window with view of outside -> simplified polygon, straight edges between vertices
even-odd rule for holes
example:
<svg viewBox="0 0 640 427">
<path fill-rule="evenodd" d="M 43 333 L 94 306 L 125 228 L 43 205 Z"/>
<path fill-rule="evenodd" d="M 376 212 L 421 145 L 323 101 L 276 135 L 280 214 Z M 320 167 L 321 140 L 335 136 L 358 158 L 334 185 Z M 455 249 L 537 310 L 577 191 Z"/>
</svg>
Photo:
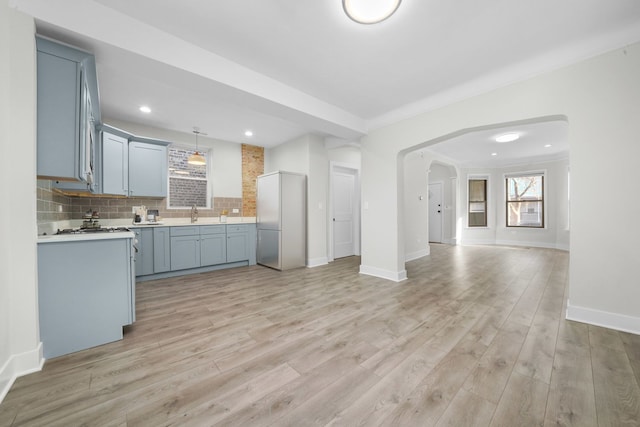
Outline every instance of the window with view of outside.
<svg viewBox="0 0 640 427">
<path fill-rule="evenodd" d="M 529 227 L 540 228 L 544 227 L 544 174 L 530 174 L 532 175 L 514 176 L 510 176 L 506 178 L 506 223 L 507 227 Z"/>
<path fill-rule="evenodd" d="M 167 201 L 168 208 L 190 208 L 194 205 L 200 208 L 209 208 L 208 171 L 206 165 L 192 165 L 187 162 L 189 156 L 196 152 L 192 150 L 173 146 L 168 149 L 168 157 L 169 195 Z M 200 152 L 209 163 L 207 152 Z"/>
</svg>

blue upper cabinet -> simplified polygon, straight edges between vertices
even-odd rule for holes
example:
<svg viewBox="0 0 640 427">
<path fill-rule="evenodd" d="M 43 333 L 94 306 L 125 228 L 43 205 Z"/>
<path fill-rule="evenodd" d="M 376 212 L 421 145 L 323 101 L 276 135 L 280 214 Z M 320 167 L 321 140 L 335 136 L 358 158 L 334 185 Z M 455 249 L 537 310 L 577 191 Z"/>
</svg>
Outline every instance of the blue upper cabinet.
<svg viewBox="0 0 640 427">
<path fill-rule="evenodd" d="M 103 129 L 101 133 L 100 150 L 99 149 L 101 163 L 100 172 L 100 180 L 102 184 L 102 192 L 105 194 L 122 195 L 126 197 L 129 193 L 128 176 L 128 139 L 124 137 L 108 132 Z"/>
<path fill-rule="evenodd" d="M 100 123 L 100 113 L 96 72 L 94 56 L 89 53 L 42 37 L 36 37 L 37 51 L 37 173 L 39 177 L 81 183 L 78 189 L 96 190 L 95 161 L 96 125 Z"/>
<path fill-rule="evenodd" d="M 167 197 L 167 166 L 168 161 L 167 146 L 170 143 L 165 143 L 136 137 L 129 142 L 128 152 L 129 160 L 129 196 L 140 197 Z"/>
</svg>

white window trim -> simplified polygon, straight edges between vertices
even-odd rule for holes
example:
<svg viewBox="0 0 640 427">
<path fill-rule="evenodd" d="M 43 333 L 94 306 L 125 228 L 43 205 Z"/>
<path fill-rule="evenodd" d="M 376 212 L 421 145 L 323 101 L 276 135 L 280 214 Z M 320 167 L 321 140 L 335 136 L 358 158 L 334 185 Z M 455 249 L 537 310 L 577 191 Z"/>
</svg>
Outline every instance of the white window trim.
<svg viewBox="0 0 640 427">
<path fill-rule="evenodd" d="M 503 200 L 503 206 L 505 217 L 502 225 L 505 229 L 522 230 L 548 230 L 548 193 L 547 189 L 548 185 L 547 170 L 532 170 L 520 172 L 511 172 L 503 174 L 502 184 Z M 544 227 L 508 226 L 507 225 L 506 209 L 507 201 L 506 179 L 515 177 L 540 176 L 540 174 L 543 178 L 543 219 Z"/>
<path fill-rule="evenodd" d="M 467 174 L 465 183 L 466 187 L 466 203 L 464 208 L 465 216 L 465 223 L 464 228 L 470 230 L 486 230 L 492 228 L 489 224 L 491 223 L 489 214 L 492 209 L 490 207 L 491 195 L 490 174 Z M 486 180 L 486 204 L 487 226 L 469 226 L 469 210 L 468 210 L 470 201 L 469 198 L 469 180 L 481 180 Z"/>
</svg>

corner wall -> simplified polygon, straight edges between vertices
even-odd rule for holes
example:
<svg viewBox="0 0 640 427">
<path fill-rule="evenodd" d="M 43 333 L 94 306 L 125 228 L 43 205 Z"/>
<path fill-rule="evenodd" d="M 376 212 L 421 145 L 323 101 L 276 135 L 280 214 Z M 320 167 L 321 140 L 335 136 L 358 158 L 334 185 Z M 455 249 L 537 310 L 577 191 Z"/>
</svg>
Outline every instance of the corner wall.
<svg viewBox="0 0 640 427">
<path fill-rule="evenodd" d="M 4 398 L 16 377 L 41 369 L 43 361 L 38 326 L 36 239 L 36 184 L 35 123 L 36 93 L 34 20 L 8 7 L 7 1 L 0 4 L 0 98 L 0 171 L 0 198 L 7 209 L 0 209 L 0 401 Z M 15 158 L 23 159 L 16 163 Z"/>
</svg>

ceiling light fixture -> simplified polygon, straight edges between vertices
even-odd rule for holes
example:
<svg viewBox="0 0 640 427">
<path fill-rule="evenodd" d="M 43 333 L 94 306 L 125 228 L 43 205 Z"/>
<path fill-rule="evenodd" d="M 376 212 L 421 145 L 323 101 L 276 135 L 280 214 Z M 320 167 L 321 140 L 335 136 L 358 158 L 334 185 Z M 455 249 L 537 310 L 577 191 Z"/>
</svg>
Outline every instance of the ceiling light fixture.
<svg viewBox="0 0 640 427">
<path fill-rule="evenodd" d="M 139 110 L 144 113 L 151 113 L 151 111 L 150 107 L 149 107 L 145 105 L 139 107 Z"/>
<path fill-rule="evenodd" d="M 381 22 L 391 16 L 398 8 L 402 0 L 342 0 L 343 8 L 348 17 L 354 21 L 361 24 L 373 24 Z"/>
<path fill-rule="evenodd" d="M 187 163 L 193 165 L 198 165 L 198 166 L 206 164 L 206 160 L 204 156 L 201 155 L 198 151 L 198 134 L 202 134 L 199 129 L 198 127 L 194 127 L 193 130 L 194 135 L 195 133 L 196 139 L 196 148 L 195 153 L 189 156 L 187 162 Z"/>
<path fill-rule="evenodd" d="M 553 145 L 551 144 L 548 144 L 544 145 L 544 148 L 549 148 Z"/>
<path fill-rule="evenodd" d="M 520 135 L 519 134 L 514 132 L 509 132 L 511 133 L 506 133 L 498 136 L 495 138 L 496 142 L 503 143 L 511 142 L 516 140 L 519 139 Z"/>
<path fill-rule="evenodd" d="M 247 137 L 251 137 L 253 136 L 253 132 L 250 130 L 246 130 L 244 133 L 245 136 Z"/>
<path fill-rule="evenodd" d="M 497 156 L 498 153 L 497 152 L 493 152 L 492 154 L 491 152 L 491 156 Z"/>
</svg>

